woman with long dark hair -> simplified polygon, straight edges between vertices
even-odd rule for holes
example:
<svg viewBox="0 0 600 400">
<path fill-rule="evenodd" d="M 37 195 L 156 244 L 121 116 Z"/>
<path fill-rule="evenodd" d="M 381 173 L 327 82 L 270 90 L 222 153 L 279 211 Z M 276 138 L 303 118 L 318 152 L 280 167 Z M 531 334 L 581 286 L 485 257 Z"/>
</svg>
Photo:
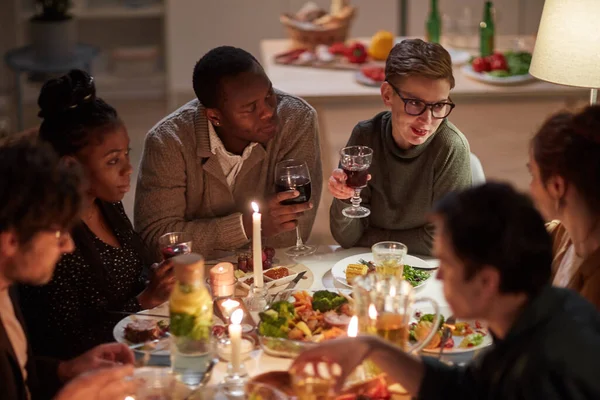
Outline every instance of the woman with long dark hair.
<svg viewBox="0 0 600 400">
<path fill-rule="evenodd" d="M 41 110 L 38 115 L 43 119 L 39 132 L 41 140 L 48 142 L 66 162 L 79 163 L 85 172 L 88 184 L 85 203 L 80 223 L 75 226 L 72 233 L 76 248 L 72 254 L 65 254 L 58 263 L 53 279 L 48 285 L 41 287 L 21 287 L 22 306 L 31 337 L 30 343 L 36 354 L 66 359 L 82 353 L 98 344 L 114 340 L 112 333 L 114 325 L 124 317 L 117 312 L 134 312 L 154 307 L 167 300 L 174 280 L 171 263 L 151 266 L 152 255 L 134 229 L 124 210 L 121 201 L 130 187 L 132 168 L 129 159 L 129 136 L 115 109 L 96 96 L 93 78 L 84 71 L 74 70 L 65 76 L 48 81 L 42 88 L 38 101 Z"/>
<path fill-rule="evenodd" d="M 565 112 L 559 113 L 549 118 L 533 138 L 530 153 L 529 167 L 532 177 L 530 189 L 538 207 L 547 220 L 554 220 L 547 225 L 553 239 L 553 284 L 570 288 L 578 292 L 600 308 L 600 106 L 591 106 L 576 114 Z"/>
</svg>

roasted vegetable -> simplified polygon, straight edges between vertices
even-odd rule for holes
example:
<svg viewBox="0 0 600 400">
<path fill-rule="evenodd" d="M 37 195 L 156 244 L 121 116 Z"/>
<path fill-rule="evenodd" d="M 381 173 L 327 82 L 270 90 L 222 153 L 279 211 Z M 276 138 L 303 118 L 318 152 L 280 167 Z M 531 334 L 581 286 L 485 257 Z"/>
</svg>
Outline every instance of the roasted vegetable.
<svg viewBox="0 0 600 400">
<path fill-rule="evenodd" d="M 324 312 L 335 310 L 340 306 L 348 301 L 346 298 L 338 294 L 325 290 L 316 291 L 313 296 L 312 306 L 314 310 Z"/>
<path fill-rule="evenodd" d="M 427 321 L 433 323 L 433 322 L 435 319 L 435 314 L 425 314 L 421 316 L 420 321 Z M 445 321 L 445 319 L 443 315 L 440 315 L 440 321 L 438 327 L 438 329 L 441 329 Z"/>
<path fill-rule="evenodd" d="M 294 305 L 292 303 L 285 301 L 277 301 L 270 306 L 270 310 L 275 311 L 279 317 L 283 317 L 289 320 L 293 320 L 296 316 Z"/>
<path fill-rule="evenodd" d="M 284 317 L 279 317 L 275 318 L 265 313 L 260 313 L 259 315 L 261 319 L 259 326 L 259 334 L 263 336 L 281 338 L 287 338 L 287 332 L 289 331 L 288 320 Z"/>
</svg>

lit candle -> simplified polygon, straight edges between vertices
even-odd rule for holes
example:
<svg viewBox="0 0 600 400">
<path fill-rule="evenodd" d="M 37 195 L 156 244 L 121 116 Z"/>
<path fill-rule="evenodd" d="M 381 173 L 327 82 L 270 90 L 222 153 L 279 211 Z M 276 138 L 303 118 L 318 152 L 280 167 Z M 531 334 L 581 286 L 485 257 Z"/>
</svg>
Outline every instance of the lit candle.
<svg viewBox="0 0 600 400">
<path fill-rule="evenodd" d="M 257 288 L 263 288 L 264 284 L 263 277 L 262 252 L 261 233 L 261 215 L 259 212 L 258 205 L 254 202 L 252 202 L 252 207 L 254 211 L 253 216 L 253 260 L 254 282 L 254 286 Z"/>
<path fill-rule="evenodd" d="M 356 315 L 351 317 L 348 327 L 347 332 L 347 336 L 353 338 L 357 337 L 358 331 L 358 318 Z"/>
<path fill-rule="evenodd" d="M 231 359 L 232 371 L 234 375 L 239 373 L 241 361 L 241 337 L 242 331 L 241 322 L 243 318 L 243 309 L 236 309 L 231 316 L 231 323 L 229 326 L 228 330 L 230 338 L 231 348 Z"/>
<path fill-rule="evenodd" d="M 233 296 L 234 292 L 235 284 L 234 268 L 232 263 L 224 262 L 223 263 L 219 263 L 210 269 L 210 280 L 211 288 L 214 297 L 224 297 Z"/>
<path fill-rule="evenodd" d="M 358 317 L 356 316 L 352 316 L 348 326 L 347 332 L 347 336 L 351 338 L 355 338 L 358 333 Z M 364 369 L 362 365 L 358 365 L 355 369 L 352 375 L 349 379 L 351 381 L 364 381 L 366 377 Z"/>
<path fill-rule="evenodd" d="M 231 316 L 233 311 L 241 305 L 238 301 L 230 299 L 226 299 L 221 305 L 224 311 L 225 316 L 228 320 Z"/>
<path fill-rule="evenodd" d="M 368 329 L 368 333 L 371 334 L 376 334 L 376 323 L 378 314 L 376 308 L 374 304 L 370 304 L 368 310 L 369 320 Z"/>
</svg>

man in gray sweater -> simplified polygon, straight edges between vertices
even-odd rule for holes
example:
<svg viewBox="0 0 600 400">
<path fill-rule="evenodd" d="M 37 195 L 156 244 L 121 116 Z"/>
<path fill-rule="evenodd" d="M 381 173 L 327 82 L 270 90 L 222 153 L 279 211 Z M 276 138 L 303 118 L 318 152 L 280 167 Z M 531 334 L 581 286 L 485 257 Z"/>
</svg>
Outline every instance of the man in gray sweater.
<svg viewBox="0 0 600 400">
<path fill-rule="evenodd" d="M 343 247 L 370 246 L 381 241 L 398 241 L 407 245 L 409 253 L 430 255 L 434 228 L 425 218 L 434 203 L 450 191 L 467 188 L 471 185 L 470 155 L 469 145 L 465 137 L 447 118 L 455 105 L 450 98 L 450 91 L 454 84 L 450 55 L 442 46 L 417 39 L 405 40 L 393 48 L 386 62 L 386 82 L 381 85 L 381 93 L 384 104 L 392 111 L 382 112 L 370 120 L 357 123 L 346 146 L 363 145 L 373 149 L 373 159 L 369 172 L 372 178 L 361 192 L 362 205 L 370 209 L 371 213 L 368 217 L 360 219 L 346 218 L 342 213 L 354 191 L 345 184 L 347 177 L 341 169 L 334 170 L 328 184 L 334 198 L 330 211 L 330 228 L 334 237 Z"/>
<path fill-rule="evenodd" d="M 167 232 L 182 231 L 190 233 L 193 239 L 193 250 L 209 258 L 214 257 L 219 249 L 236 249 L 248 243 L 252 236 L 252 201 L 258 202 L 262 216 L 262 232 L 267 244 L 277 248 L 295 243 L 295 227 L 299 224 L 304 240 L 310 235 L 319 202 L 322 186 L 322 175 L 317 118 L 315 110 L 301 99 L 275 90 L 258 61 L 246 51 L 225 45 L 211 50 L 199 60 L 194 69 L 194 90 L 198 99 L 189 102 L 159 122 L 147 135 L 138 178 L 134 216 L 136 227 L 148 244 L 158 251 L 158 238 Z M 297 190 L 275 194 L 274 176 L 276 163 L 287 159 L 297 159 L 307 163 L 312 179 L 312 197 L 309 202 L 283 206 L 281 202 L 298 196 Z"/>
</svg>

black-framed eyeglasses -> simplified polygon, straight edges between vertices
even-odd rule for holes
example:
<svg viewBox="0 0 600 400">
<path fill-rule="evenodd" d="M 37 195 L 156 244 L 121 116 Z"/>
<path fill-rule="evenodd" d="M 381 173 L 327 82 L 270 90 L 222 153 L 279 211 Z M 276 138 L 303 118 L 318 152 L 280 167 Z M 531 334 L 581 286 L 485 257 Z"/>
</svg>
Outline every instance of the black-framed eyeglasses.
<svg viewBox="0 0 600 400">
<path fill-rule="evenodd" d="M 413 116 L 417 116 L 422 115 L 429 107 L 433 118 L 440 119 L 446 118 L 451 112 L 456 105 L 450 101 L 445 101 L 433 103 L 427 103 L 422 100 L 413 98 L 407 98 L 401 95 L 400 90 L 388 80 L 385 81 L 391 86 L 394 91 L 401 99 L 405 105 L 404 109 L 407 114 Z"/>
</svg>

